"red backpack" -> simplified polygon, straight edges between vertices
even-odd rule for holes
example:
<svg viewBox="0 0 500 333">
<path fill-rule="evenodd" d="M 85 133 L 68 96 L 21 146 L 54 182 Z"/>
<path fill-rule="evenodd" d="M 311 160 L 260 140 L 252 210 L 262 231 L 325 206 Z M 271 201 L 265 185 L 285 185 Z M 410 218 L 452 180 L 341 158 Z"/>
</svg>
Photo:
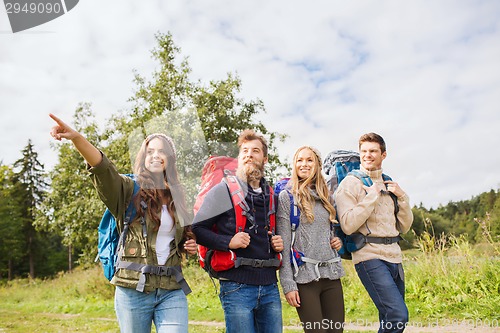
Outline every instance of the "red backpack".
<svg viewBox="0 0 500 333">
<path fill-rule="evenodd" d="M 220 183 L 226 174 L 231 175 L 235 175 L 238 163 L 238 160 L 235 158 L 224 156 L 210 156 L 206 163 L 204 165 L 202 172 L 200 190 L 197 196 L 193 209 L 195 216 L 202 204 L 205 196 L 212 187 L 217 184 Z"/>
<path fill-rule="evenodd" d="M 211 188 L 222 181 L 224 181 L 228 187 L 235 212 L 236 220 L 236 224 L 235 233 L 243 231 L 247 222 L 245 212 L 249 212 L 249 207 L 245 200 L 245 194 L 235 174 L 237 167 L 237 159 L 224 156 L 211 156 L 203 167 L 201 188 L 196 200 L 194 207 L 194 213 L 196 214 L 200 208 L 204 198 Z M 232 251 L 224 251 L 214 250 L 198 244 L 199 265 L 208 272 L 211 277 L 218 277 L 217 272 L 224 271 L 242 265 L 250 265 L 256 267 L 279 267 L 281 264 L 281 254 L 278 254 L 276 258 L 265 260 L 242 258 L 237 258 L 236 254 Z M 275 215 L 275 200 L 272 188 L 270 186 L 270 204 L 269 215 L 270 229 L 274 236 L 276 226 Z M 216 232 L 215 226 L 214 231 Z"/>
</svg>

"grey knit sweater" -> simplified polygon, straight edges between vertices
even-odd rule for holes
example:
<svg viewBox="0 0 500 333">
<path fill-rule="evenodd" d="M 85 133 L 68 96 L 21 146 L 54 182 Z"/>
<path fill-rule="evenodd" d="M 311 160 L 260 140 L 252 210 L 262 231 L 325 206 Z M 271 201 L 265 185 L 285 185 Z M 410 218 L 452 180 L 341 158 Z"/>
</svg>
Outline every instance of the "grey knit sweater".
<svg viewBox="0 0 500 333">
<path fill-rule="evenodd" d="M 295 233 L 295 239 L 294 248 L 303 253 L 306 257 L 322 261 L 328 261 L 336 256 L 335 250 L 330 247 L 330 229 L 329 212 L 325 209 L 315 191 L 311 190 L 312 195 L 316 198 L 314 209 L 314 215 L 315 219 L 312 223 L 308 222 L 305 216 L 301 215 L 300 223 L 299 227 Z M 285 294 L 291 291 L 298 290 L 297 284 L 303 284 L 311 282 L 318 278 L 313 264 L 306 263 L 299 267 L 298 275 L 294 278 L 294 269 L 290 261 L 291 232 L 290 215 L 290 201 L 287 191 L 282 191 L 279 196 L 279 202 L 277 212 L 277 232 L 283 239 L 284 245 L 282 266 L 279 271 L 280 281 Z M 333 280 L 338 279 L 345 275 L 341 262 L 339 262 L 319 268 L 320 278 L 324 278 Z"/>
</svg>

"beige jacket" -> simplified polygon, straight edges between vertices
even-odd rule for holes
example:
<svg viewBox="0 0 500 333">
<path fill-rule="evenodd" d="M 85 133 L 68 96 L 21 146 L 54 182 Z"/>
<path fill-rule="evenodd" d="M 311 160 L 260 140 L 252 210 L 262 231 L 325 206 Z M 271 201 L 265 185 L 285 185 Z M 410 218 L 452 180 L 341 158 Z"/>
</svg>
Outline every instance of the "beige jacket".
<svg viewBox="0 0 500 333">
<path fill-rule="evenodd" d="M 413 221 L 413 216 L 410 205 L 408 196 L 406 194 L 398 199 L 399 211 L 397 215 L 397 222 L 394 212 L 394 203 L 390 195 L 383 193 L 366 193 L 360 180 L 354 176 L 348 175 L 340 184 L 335 194 L 335 202 L 340 223 L 343 230 L 346 234 L 351 234 L 357 232 L 367 235 L 378 237 L 394 237 L 401 233 L 405 233 L 409 231 Z M 401 250 L 398 243 L 394 243 L 389 245 L 368 243 L 361 249 L 352 254 L 352 259 L 354 264 L 373 259 L 379 259 L 394 263 L 402 263 L 402 257 Z M 382 170 L 370 171 L 361 168 L 362 171 L 369 175 L 374 183 L 383 182 L 382 175 Z"/>
</svg>

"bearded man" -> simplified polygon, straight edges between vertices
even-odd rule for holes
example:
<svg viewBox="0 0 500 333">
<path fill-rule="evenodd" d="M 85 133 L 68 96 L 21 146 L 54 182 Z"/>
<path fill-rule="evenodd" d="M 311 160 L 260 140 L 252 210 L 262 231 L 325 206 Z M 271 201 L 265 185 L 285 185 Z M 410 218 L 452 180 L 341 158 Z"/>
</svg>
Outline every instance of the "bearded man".
<svg viewBox="0 0 500 333">
<path fill-rule="evenodd" d="M 219 296 L 224 312 L 227 333 L 258 332 L 267 332 L 271 333 L 282 332 L 282 311 L 275 266 L 267 263 L 275 262 L 277 253 L 283 251 L 283 243 L 281 236 L 275 235 L 269 228 L 270 215 L 275 213 L 271 210 L 272 190 L 264 178 L 264 167 L 268 160 L 268 147 L 265 138 L 251 130 L 245 130 L 240 135 L 238 141 L 239 152 L 236 179 L 240 184 L 248 209 L 245 228 L 236 232 L 236 216 L 227 184 L 222 182 L 212 188 L 207 194 L 193 222 L 193 230 L 198 244 L 220 251 L 233 251 L 237 258 L 242 258 L 238 265 L 227 270 L 218 272 L 220 283 L 220 292 Z"/>
</svg>

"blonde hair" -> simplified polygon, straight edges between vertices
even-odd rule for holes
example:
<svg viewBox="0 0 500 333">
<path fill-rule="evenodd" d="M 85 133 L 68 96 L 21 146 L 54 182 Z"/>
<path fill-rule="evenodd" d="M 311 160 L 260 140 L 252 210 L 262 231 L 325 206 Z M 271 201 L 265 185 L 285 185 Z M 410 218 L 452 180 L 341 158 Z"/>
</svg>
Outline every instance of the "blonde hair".
<svg viewBox="0 0 500 333">
<path fill-rule="evenodd" d="M 301 146 L 296 151 L 293 158 L 292 174 L 291 179 L 291 191 L 295 198 L 298 206 L 301 212 L 307 219 L 307 221 L 312 223 L 314 220 L 314 204 L 315 200 L 310 191 L 311 186 L 315 189 L 324 207 L 329 213 L 329 218 L 332 223 L 335 221 L 336 213 L 335 209 L 330 201 L 330 194 L 325 180 L 322 174 L 322 163 L 320 154 L 317 149 L 309 146 Z M 299 179 L 296 168 L 296 163 L 300 152 L 305 149 L 308 149 L 313 152 L 314 160 L 314 170 L 308 178 Z"/>
</svg>

